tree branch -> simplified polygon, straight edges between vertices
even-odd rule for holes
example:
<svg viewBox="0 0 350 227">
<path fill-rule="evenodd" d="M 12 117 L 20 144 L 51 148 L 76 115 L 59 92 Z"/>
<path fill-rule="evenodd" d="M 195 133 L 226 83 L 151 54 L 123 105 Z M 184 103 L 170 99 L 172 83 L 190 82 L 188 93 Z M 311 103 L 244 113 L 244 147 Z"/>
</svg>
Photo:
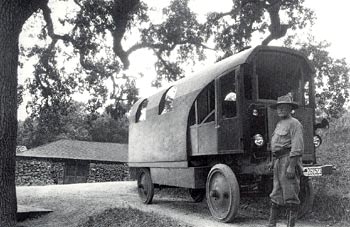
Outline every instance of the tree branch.
<svg viewBox="0 0 350 227">
<path fill-rule="evenodd" d="M 169 73 L 169 75 L 173 75 L 175 76 L 179 74 L 173 70 L 172 67 L 169 66 L 168 62 L 163 59 L 163 57 L 162 57 L 160 52 L 156 52 L 155 50 L 155 53 L 158 58 L 164 66 L 165 68 Z"/>
<path fill-rule="evenodd" d="M 267 37 L 262 41 L 262 45 L 266 45 L 274 39 L 278 39 L 284 36 L 288 30 L 289 26 L 285 24 L 281 24 L 280 19 L 279 12 L 281 5 L 283 1 L 281 0 L 269 0 L 269 4 L 266 8 L 269 14 L 271 23 L 269 27 L 270 35 Z"/>
<path fill-rule="evenodd" d="M 125 69 L 127 69 L 128 68 L 130 64 L 127 53 L 123 48 L 121 44 L 122 39 L 124 36 L 128 23 L 131 18 L 131 13 L 136 7 L 140 2 L 140 0 L 115 0 L 113 5 L 111 14 L 115 25 L 115 28 L 111 29 L 110 30 L 113 37 L 113 50 L 115 54 L 115 55 L 119 57 L 123 64 Z"/>
<path fill-rule="evenodd" d="M 131 53 L 140 49 L 146 48 L 155 49 L 162 49 L 166 46 L 162 44 L 158 44 L 142 43 L 138 43 L 134 45 L 128 49 L 125 53 L 128 55 L 132 54 Z"/>
<path fill-rule="evenodd" d="M 74 3 L 80 7 L 81 9 L 83 7 L 79 1 L 80 0 L 74 0 Z"/>
</svg>

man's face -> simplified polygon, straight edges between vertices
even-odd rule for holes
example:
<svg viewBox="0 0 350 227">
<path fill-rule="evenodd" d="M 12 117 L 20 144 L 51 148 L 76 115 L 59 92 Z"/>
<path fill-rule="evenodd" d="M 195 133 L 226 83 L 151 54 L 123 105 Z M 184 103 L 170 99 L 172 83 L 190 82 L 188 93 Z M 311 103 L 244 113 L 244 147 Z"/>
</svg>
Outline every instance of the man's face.
<svg viewBox="0 0 350 227">
<path fill-rule="evenodd" d="M 281 104 L 277 106 L 277 115 L 281 118 L 285 118 L 289 116 L 290 116 L 292 109 L 292 107 L 288 104 Z"/>
</svg>

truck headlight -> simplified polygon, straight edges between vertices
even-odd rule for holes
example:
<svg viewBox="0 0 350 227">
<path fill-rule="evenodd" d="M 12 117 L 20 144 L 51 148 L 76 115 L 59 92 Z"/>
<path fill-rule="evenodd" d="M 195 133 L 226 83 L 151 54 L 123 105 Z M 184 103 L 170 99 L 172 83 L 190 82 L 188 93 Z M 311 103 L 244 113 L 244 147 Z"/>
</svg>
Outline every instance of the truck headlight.
<svg viewBox="0 0 350 227">
<path fill-rule="evenodd" d="M 253 140 L 254 138 L 254 142 L 256 146 L 260 147 L 264 145 L 264 139 L 262 135 L 260 134 L 256 134 L 255 136 L 254 134 Z"/>
<path fill-rule="evenodd" d="M 322 140 L 320 136 L 318 135 L 314 135 L 313 140 L 313 141 L 315 148 L 317 148 L 322 144 Z"/>
</svg>

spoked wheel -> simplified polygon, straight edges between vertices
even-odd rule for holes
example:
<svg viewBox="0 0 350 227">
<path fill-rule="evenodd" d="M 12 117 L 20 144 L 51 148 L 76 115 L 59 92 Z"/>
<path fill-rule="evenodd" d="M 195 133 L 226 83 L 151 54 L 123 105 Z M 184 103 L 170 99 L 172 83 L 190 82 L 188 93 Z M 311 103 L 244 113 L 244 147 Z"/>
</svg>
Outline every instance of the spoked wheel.
<svg viewBox="0 0 350 227">
<path fill-rule="evenodd" d="M 304 177 L 302 176 L 300 180 L 300 193 L 299 191 L 300 206 L 298 216 L 301 217 L 302 217 L 312 210 L 313 203 L 314 199 L 314 195 L 313 186 L 311 181 L 308 177 Z"/>
<path fill-rule="evenodd" d="M 137 178 L 138 193 L 140 198 L 141 198 L 142 202 L 146 204 L 150 204 L 152 201 L 154 194 L 154 185 L 153 185 L 149 169 L 145 168 L 141 168 Z"/>
<path fill-rule="evenodd" d="M 212 216 L 216 219 L 222 222 L 230 222 L 234 219 L 237 214 L 239 208 L 240 198 L 239 184 L 238 183 L 235 175 L 229 166 L 222 164 L 218 164 L 213 166 L 208 175 L 206 185 L 206 193 L 207 203 Z"/>
<path fill-rule="evenodd" d="M 190 187 L 189 191 L 190 195 L 194 202 L 198 203 L 203 201 L 203 200 L 205 196 L 205 189 L 191 189 Z"/>
</svg>

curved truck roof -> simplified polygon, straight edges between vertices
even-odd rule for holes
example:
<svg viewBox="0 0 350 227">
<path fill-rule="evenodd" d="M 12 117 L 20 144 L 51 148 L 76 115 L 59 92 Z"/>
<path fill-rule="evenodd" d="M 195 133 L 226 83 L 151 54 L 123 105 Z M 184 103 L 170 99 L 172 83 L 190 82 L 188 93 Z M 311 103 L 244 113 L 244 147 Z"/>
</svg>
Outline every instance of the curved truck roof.
<svg viewBox="0 0 350 227">
<path fill-rule="evenodd" d="M 310 72 L 314 72 L 314 69 L 307 58 L 299 52 L 291 49 L 280 47 L 259 46 L 245 50 L 205 68 L 191 76 L 187 77 L 175 82 L 151 96 L 147 98 L 148 102 L 146 113 L 146 121 L 136 122 L 136 115 L 139 105 L 146 99 L 143 98 L 137 101 L 131 109 L 129 119 L 129 166 L 150 166 L 169 167 L 173 166 L 180 167 L 187 167 L 187 126 L 189 113 L 194 101 L 201 91 L 211 82 L 216 78 L 232 70 L 236 67 L 242 64 L 252 62 L 257 53 L 264 51 L 282 52 L 294 55 L 303 58 L 306 66 Z M 173 111 L 160 115 L 159 112 L 159 105 L 165 92 L 173 85 L 177 88 L 173 103 Z"/>
</svg>

